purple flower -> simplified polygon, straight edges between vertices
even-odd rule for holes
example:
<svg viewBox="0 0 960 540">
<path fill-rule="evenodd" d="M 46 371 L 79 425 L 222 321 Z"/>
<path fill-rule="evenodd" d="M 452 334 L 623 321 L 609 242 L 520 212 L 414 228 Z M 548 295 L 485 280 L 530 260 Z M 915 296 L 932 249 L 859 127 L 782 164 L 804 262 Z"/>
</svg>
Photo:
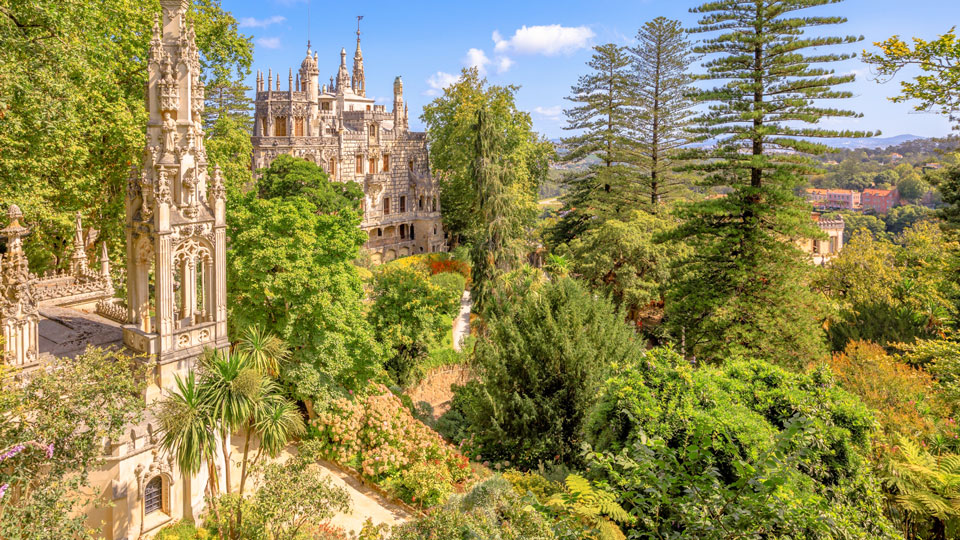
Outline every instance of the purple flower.
<svg viewBox="0 0 960 540">
<path fill-rule="evenodd" d="M 25 447 L 23 444 L 17 444 L 10 449 L 6 452 L 0 455 L 0 462 L 10 458 L 20 453 Z"/>
<path fill-rule="evenodd" d="M 48 459 L 53 457 L 54 449 L 54 445 L 55 444 L 51 443 L 46 447 L 46 454 Z"/>
<path fill-rule="evenodd" d="M 5 493 L 8 488 L 8 484 L 5 483 L 5 484 L 0 485 L 0 498 L 1 500 Z"/>
</svg>

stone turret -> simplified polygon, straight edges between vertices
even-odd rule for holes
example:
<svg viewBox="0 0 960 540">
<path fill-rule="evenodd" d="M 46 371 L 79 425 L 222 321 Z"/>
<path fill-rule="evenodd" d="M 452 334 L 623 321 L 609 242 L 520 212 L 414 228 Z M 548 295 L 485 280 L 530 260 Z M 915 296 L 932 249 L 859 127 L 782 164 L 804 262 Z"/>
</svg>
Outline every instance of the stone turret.
<svg viewBox="0 0 960 540">
<path fill-rule="evenodd" d="M 155 356 L 157 363 L 157 388 L 170 387 L 172 372 L 188 369 L 204 347 L 227 347 L 225 257 L 225 190 L 219 168 L 209 174 L 202 129 L 203 87 L 200 78 L 202 71 L 193 27 L 186 22 L 187 0 L 161 0 L 162 22 L 155 23 L 148 64 L 148 124 L 141 168 L 132 170 L 128 181 L 126 204 L 126 230 L 128 316 L 131 323 L 124 327 L 124 342 L 129 348 Z"/>
<path fill-rule="evenodd" d="M 318 136 L 320 132 L 318 121 L 319 104 L 318 99 L 319 94 L 318 90 L 319 78 L 318 58 L 315 52 L 312 57 L 310 43 L 308 40 L 306 55 L 301 64 L 299 72 L 299 76 L 309 103 L 308 107 L 307 124 L 306 128 L 308 136 Z"/>
<path fill-rule="evenodd" d="M 4 341 L 3 352 L 0 362 L 19 368 L 38 362 L 39 328 L 38 304 L 34 296 L 31 281 L 32 277 L 30 273 L 27 260 L 22 248 L 22 238 L 29 233 L 29 229 L 21 225 L 22 213 L 17 205 L 10 205 L 7 211 L 8 224 L 0 233 L 7 241 L 7 252 L 5 256 L 0 256 L 0 324 Z"/>
<path fill-rule="evenodd" d="M 398 75 L 395 79 L 393 86 L 394 97 L 393 104 L 394 129 L 402 129 L 406 127 L 404 124 L 404 111 L 403 88 L 402 78 Z"/>
</svg>

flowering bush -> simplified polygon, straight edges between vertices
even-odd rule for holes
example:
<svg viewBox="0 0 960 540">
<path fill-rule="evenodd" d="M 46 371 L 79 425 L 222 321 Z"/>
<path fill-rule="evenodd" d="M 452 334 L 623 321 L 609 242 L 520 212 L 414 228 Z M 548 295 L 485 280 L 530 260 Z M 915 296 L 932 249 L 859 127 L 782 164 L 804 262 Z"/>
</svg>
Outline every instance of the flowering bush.
<svg viewBox="0 0 960 540">
<path fill-rule="evenodd" d="M 314 434 L 320 443 L 321 455 L 325 458 L 356 469 L 365 477 L 380 485 L 393 489 L 404 501 L 417 503 L 412 497 L 432 492 L 430 487 L 421 488 L 418 483 L 428 480 L 435 482 L 439 477 L 446 486 L 445 494 L 450 492 L 455 484 L 461 484 L 471 479 L 472 473 L 468 460 L 427 426 L 415 419 L 401 401 L 384 386 L 376 384 L 369 395 L 353 400 L 341 399 L 333 401 L 326 410 L 311 422 Z M 433 468 L 429 475 L 424 472 L 424 467 Z"/>
</svg>

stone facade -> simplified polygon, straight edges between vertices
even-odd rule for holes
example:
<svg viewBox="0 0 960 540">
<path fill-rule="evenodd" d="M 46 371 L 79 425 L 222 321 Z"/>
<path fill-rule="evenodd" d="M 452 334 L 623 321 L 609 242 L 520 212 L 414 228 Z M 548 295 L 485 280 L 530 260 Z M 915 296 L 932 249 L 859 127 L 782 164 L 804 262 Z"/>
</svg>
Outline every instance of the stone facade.
<svg viewBox="0 0 960 540">
<path fill-rule="evenodd" d="M 348 69 L 345 49 L 340 50 L 340 64 L 336 77 L 331 77 L 329 84 L 319 85 L 318 55 L 309 48 L 295 79 L 292 68 L 289 72 L 286 91 L 281 91 L 279 75 L 258 73 L 253 142 L 253 164 L 255 169 L 266 168 L 278 155 L 287 154 L 316 162 L 335 181 L 352 181 L 360 184 L 365 194 L 361 227 L 368 236 L 365 246 L 375 264 L 407 255 L 447 250 L 440 217 L 439 194 L 436 182 L 430 172 L 425 133 L 408 131 L 408 108 L 403 101 L 403 84 L 400 77 L 395 78 L 393 105 L 391 112 L 367 96 L 359 29 L 352 73 Z"/>
</svg>

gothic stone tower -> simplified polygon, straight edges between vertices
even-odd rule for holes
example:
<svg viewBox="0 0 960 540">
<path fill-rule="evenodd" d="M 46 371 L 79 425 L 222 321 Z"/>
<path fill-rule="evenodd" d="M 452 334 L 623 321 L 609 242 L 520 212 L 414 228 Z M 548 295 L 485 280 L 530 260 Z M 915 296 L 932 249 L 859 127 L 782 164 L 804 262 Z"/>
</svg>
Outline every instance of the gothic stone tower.
<svg viewBox="0 0 960 540">
<path fill-rule="evenodd" d="M 158 388 L 170 387 L 173 374 L 187 370 L 205 347 L 227 347 L 225 260 L 225 196 L 222 176 L 218 167 L 209 173 L 204 145 L 201 114 L 204 107 L 204 87 L 200 79 L 201 69 L 193 28 L 184 21 L 189 0 L 161 0 L 162 20 L 155 21 L 150 48 L 147 103 L 149 115 L 142 166 L 131 170 L 126 201 L 127 264 L 129 325 L 124 326 L 124 343 L 132 349 L 153 355 L 157 362 L 154 381 Z"/>
</svg>

